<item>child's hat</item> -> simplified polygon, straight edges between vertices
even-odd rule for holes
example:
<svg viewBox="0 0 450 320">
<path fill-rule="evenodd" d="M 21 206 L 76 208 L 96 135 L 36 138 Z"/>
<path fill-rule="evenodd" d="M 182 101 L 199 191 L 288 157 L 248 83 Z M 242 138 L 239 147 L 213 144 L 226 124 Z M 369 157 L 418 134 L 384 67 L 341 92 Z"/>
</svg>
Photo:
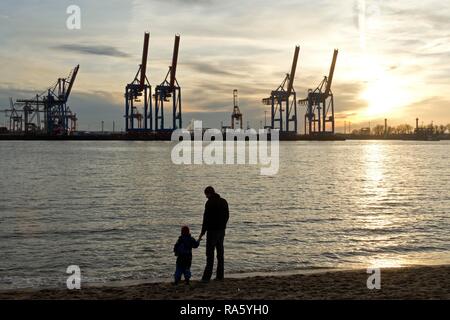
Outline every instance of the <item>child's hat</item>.
<svg viewBox="0 0 450 320">
<path fill-rule="evenodd" d="M 187 227 L 186 225 L 182 227 L 181 230 L 181 234 L 184 235 L 188 235 L 190 234 L 190 230 L 188 226 Z"/>
</svg>

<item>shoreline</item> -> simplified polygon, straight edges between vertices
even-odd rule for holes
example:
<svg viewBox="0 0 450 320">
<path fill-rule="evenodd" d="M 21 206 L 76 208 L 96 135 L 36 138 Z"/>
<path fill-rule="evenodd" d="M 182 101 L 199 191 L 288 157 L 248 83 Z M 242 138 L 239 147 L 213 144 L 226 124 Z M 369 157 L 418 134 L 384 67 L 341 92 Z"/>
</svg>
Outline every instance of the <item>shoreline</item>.
<svg viewBox="0 0 450 320">
<path fill-rule="evenodd" d="M 313 268 L 309 269 L 286 270 L 280 271 L 259 271 L 235 273 L 231 273 L 227 275 L 227 279 L 232 280 L 260 277 L 269 277 L 292 276 L 299 275 L 318 274 L 327 272 L 348 271 L 357 270 L 357 268 Z M 84 288 L 114 288 L 155 284 L 169 284 L 173 281 L 172 277 L 165 277 L 163 278 L 135 280 L 119 280 L 108 282 L 93 282 L 85 285 Z M 192 282 L 199 281 L 198 277 L 193 277 Z M 26 290 L 35 290 L 37 289 L 30 288 Z M 48 288 L 51 289 L 58 289 L 56 288 Z M 0 289 L 0 294 L 3 292 Z"/>
<path fill-rule="evenodd" d="M 319 267 L 315 268 L 310 268 L 290 270 L 270 271 L 248 271 L 229 273 L 227 275 L 227 279 L 241 279 L 259 277 L 271 277 L 288 276 L 312 274 L 317 274 L 326 272 L 341 271 L 346 271 L 357 270 L 357 267 L 353 268 L 352 267 L 334 268 Z M 87 282 L 82 283 L 82 288 L 119 288 L 143 285 L 160 284 L 170 284 L 173 280 L 172 276 L 168 277 L 163 277 L 144 279 L 115 280 L 102 282 L 98 281 Z M 41 288 L 31 287 L 10 288 L 0 289 L 0 295 L 10 292 L 33 292 L 45 290 L 61 290 L 66 288 L 46 286 Z M 198 275 L 192 278 L 192 281 L 199 281 Z"/>
<path fill-rule="evenodd" d="M 172 131 L 154 132 L 141 132 L 140 131 L 127 133 L 123 132 L 101 132 L 79 133 L 68 135 L 60 135 L 26 134 L 16 134 L 6 133 L 0 134 L 0 141 L 172 141 L 171 137 Z M 450 134 L 427 136 L 412 134 L 404 134 L 384 136 L 343 134 L 342 133 L 318 135 L 308 135 L 283 132 L 279 134 L 279 141 L 320 141 L 324 142 L 361 140 L 362 141 L 426 141 L 431 142 L 442 141 L 446 141 L 450 140 Z M 226 141 L 227 135 L 223 132 L 223 141 Z M 270 132 L 266 137 L 269 142 L 271 138 Z M 255 140 L 259 140 L 259 135 L 258 133 Z M 191 133 L 191 141 L 195 138 Z"/>
<path fill-rule="evenodd" d="M 30 299 L 47 300 L 85 299 L 104 300 L 118 299 L 123 300 L 143 299 L 148 300 L 242 300 L 278 300 L 343 299 L 347 300 L 362 299 L 450 299 L 450 265 L 436 265 L 434 266 L 412 266 L 393 268 L 381 268 L 381 290 L 369 290 L 366 283 L 369 276 L 366 269 L 342 269 L 332 270 L 328 269 L 306 270 L 286 272 L 277 275 L 265 273 L 251 276 L 247 274 L 237 275 L 231 275 L 222 282 L 212 281 L 206 285 L 194 279 L 189 286 L 182 283 L 176 286 L 168 282 L 154 282 L 150 280 L 133 284 L 133 280 L 119 284 L 106 283 L 102 285 L 86 285 L 80 290 L 68 290 L 63 288 L 53 289 L 14 289 L 0 291 L 0 300 L 26 300 Z"/>
</svg>

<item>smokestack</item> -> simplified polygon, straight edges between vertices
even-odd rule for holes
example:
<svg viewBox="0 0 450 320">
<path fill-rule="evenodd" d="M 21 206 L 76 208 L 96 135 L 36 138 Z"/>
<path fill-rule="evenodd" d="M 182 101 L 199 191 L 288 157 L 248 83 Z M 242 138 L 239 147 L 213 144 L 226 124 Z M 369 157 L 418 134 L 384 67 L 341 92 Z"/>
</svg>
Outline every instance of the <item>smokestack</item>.
<svg viewBox="0 0 450 320">
<path fill-rule="evenodd" d="M 416 118 L 416 129 L 418 132 L 419 126 L 419 118 Z"/>
<path fill-rule="evenodd" d="M 388 132 L 387 121 L 389 120 L 385 119 L 385 127 L 384 132 L 386 136 Z"/>
</svg>

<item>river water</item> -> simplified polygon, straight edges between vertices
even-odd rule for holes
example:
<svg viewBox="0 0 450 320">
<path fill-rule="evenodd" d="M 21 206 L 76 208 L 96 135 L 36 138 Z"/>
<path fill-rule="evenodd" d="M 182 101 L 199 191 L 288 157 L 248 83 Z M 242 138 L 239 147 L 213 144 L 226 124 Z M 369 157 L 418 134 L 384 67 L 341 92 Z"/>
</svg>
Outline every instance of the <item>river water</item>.
<svg viewBox="0 0 450 320">
<path fill-rule="evenodd" d="M 172 142 L 92 141 L 0 141 L 0 289 L 32 287 L 37 288 L 65 286 L 68 265 L 79 265 L 84 283 L 137 280 L 141 281 L 170 278 L 176 265 L 172 250 L 182 224 L 188 224 L 196 238 L 200 230 L 205 199 L 203 192 L 204 186 L 211 185 L 230 203 L 230 220 L 225 243 L 226 273 L 288 271 L 327 268 L 384 267 L 423 264 L 450 264 L 450 142 L 362 141 L 332 142 L 280 142 L 280 169 L 276 176 L 263 176 L 256 165 L 174 165 L 171 160 Z M 194 279 L 200 277 L 205 261 L 204 242 L 194 252 L 192 271 Z"/>
</svg>

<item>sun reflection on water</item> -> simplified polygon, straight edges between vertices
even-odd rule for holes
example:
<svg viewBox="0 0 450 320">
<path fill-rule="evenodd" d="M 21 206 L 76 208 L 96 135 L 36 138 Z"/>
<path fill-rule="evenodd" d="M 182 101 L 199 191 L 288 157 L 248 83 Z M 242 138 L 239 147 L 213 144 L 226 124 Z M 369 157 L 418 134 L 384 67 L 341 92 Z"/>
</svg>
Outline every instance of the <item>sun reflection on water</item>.
<svg viewBox="0 0 450 320">
<path fill-rule="evenodd" d="M 383 258 L 375 258 L 369 261 L 369 267 L 372 268 L 398 268 L 416 265 L 420 264 L 420 262 L 409 259 L 407 259 L 400 257 L 387 257 Z"/>
<path fill-rule="evenodd" d="M 382 181 L 383 177 L 383 173 L 382 168 L 384 163 L 385 157 L 383 153 L 382 146 L 377 143 L 372 143 L 367 145 L 363 147 L 364 157 L 365 171 L 366 181 L 370 184 Z M 372 187 L 369 184 L 368 187 Z"/>
</svg>

